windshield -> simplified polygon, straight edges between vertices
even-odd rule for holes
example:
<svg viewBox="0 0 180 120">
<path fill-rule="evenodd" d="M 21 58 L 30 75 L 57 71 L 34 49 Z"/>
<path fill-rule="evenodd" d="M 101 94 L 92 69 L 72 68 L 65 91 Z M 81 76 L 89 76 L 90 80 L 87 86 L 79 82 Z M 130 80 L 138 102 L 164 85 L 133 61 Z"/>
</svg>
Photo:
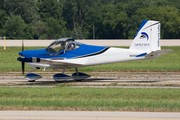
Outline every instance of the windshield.
<svg viewBox="0 0 180 120">
<path fill-rule="evenodd" d="M 66 42 L 64 41 L 57 41 L 53 42 L 47 49 L 46 47 L 47 52 L 51 53 L 55 53 L 65 50 L 66 44 Z"/>
</svg>

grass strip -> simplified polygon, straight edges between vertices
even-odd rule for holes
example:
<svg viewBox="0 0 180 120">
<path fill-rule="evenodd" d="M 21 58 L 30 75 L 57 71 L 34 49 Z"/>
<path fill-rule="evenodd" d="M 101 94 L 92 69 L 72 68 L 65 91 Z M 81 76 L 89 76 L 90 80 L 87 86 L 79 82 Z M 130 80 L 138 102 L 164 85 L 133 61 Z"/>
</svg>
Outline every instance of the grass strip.
<svg viewBox="0 0 180 120">
<path fill-rule="evenodd" d="M 0 87 L 0 110 L 77 110 L 110 111 L 147 111 L 180 112 L 180 89 L 174 89 L 152 88 L 81 88 L 63 87 L 45 88 L 47 87 L 37 88 L 27 88 L 15 87 L 11 88 L 7 87 Z"/>
</svg>

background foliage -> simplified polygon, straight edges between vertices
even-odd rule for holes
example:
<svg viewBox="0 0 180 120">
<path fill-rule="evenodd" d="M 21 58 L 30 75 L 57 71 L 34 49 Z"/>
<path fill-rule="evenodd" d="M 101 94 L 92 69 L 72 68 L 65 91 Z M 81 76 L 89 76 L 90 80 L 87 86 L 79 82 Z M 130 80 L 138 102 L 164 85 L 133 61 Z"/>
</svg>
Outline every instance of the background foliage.
<svg viewBox="0 0 180 120">
<path fill-rule="evenodd" d="M 0 0 L 0 36 L 5 36 L 9 39 L 56 39 L 62 37 L 72 37 L 76 39 L 93 39 L 93 30 L 95 34 L 94 37 L 96 39 L 133 39 L 140 25 L 143 20 L 156 20 L 161 22 L 161 38 L 166 39 L 172 38 L 173 39 L 180 39 L 180 7 L 179 0 Z"/>
</svg>

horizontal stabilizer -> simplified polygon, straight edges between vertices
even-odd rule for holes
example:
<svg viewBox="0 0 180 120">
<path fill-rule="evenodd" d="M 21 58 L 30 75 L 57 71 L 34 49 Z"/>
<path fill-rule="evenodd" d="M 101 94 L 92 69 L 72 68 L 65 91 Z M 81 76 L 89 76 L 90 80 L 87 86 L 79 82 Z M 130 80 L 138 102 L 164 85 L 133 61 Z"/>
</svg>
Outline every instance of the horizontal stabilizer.
<svg viewBox="0 0 180 120">
<path fill-rule="evenodd" d="M 162 55 L 172 52 L 174 50 L 168 49 L 164 50 L 160 50 L 154 51 L 146 55 L 145 54 L 145 59 L 151 59 L 156 58 Z"/>
</svg>

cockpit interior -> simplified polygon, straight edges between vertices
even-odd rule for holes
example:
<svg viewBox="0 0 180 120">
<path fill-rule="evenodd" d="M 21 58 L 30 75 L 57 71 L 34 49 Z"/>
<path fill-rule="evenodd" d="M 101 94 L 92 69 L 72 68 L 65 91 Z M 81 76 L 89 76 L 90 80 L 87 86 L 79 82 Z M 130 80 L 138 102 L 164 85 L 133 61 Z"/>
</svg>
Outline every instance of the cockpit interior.
<svg viewBox="0 0 180 120">
<path fill-rule="evenodd" d="M 74 50 L 78 48 L 83 44 L 75 41 L 73 40 L 75 39 L 59 39 L 55 41 L 46 48 L 46 51 L 49 53 L 62 53 L 63 52 L 64 53 L 68 51 Z"/>
</svg>

